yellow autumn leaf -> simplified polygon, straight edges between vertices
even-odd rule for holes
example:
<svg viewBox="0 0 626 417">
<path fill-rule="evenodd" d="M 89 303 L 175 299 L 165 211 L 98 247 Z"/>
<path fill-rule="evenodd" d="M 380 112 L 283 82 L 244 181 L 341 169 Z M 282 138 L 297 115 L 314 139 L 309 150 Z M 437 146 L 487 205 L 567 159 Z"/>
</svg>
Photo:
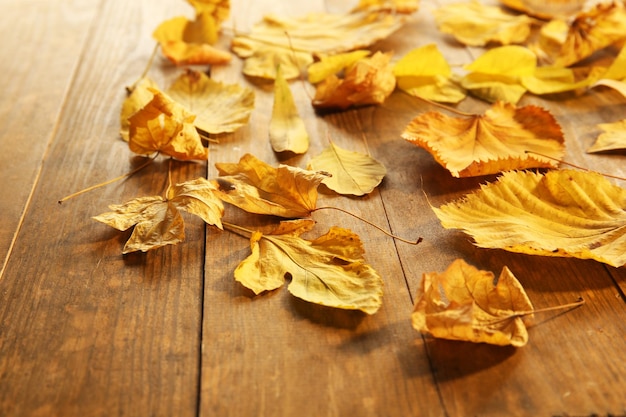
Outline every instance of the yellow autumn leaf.
<svg viewBox="0 0 626 417">
<path fill-rule="evenodd" d="M 604 132 L 599 135 L 594 143 L 587 151 L 589 153 L 601 152 L 622 149 L 626 149 L 626 119 L 625 119 L 612 123 L 608 123 L 598 124 L 598 127 Z"/>
<path fill-rule="evenodd" d="M 313 84 L 317 84 L 330 76 L 338 73 L 346 68 L 350 67 L 357 61 L 366 57 L 371 53 L 367 50 L 357 50 L 354 51 L 330 55 L 321 56 L 319 61 L 312 64 L 307 69 L 309 82 Z"/>
<path fill-rule="evenodd" d="M 355 10 L 374 9 L 386 9 L 400 13 L 412 13 L 418 10 L 419 6 L 419 0 L 359 0 L 359 3 L 355 9 Z"/>
<path fill-rule="evenodd" d="M 216 189 L 209 181 L 203 178 L 196 179 L 176 185 L 169 190 L 167 200 L 160 196 L 134 198 L 121 205 L 110 205 L 110 211 L 94 217 L 98 221 L 122 231 L 126 230 L 134 226 L 133 232 L 124 247 L 123 253 L 152 250 L 166 245 L 179 243 L 184 240 L 184 221 L 179 210 L 184 210 L 200 217 L 207 223 L 222 228 L 221 220 L 224 210 L 221 200 L 215 196 Z"/>
<path fill-rule="evenodd" d="M 567 21 L 556 19 L 542 26 L 537 47 L 543 58 L 551 61 L 556 66 L 570 66 L 590 56 L 595 52 L 619 41 L 626 39 L 626 10 L 621 2 L 599 3 L 590 9 L 581 11 L 574 18 Z"/>
<path fill-rule="evenodd" d="M 325 234 L 312 241 L 304 240 L 298 236 L 309 228 L 303 227 L 290 230 L 288 234 L 263 234 L 257 231 L 252 233 L 251 242 L 251 255 L 239 264 L 235 271 L 235 279 L 257 294 L 278 288 L 284 284 L 286 276 L 292 280 L 287 289 L 294 295 L 306 301 L 330 307 L 362 311 L 368 314 L 373 314 L 382 306 L 383 281 L 375 270 L 365 262 L 363 246 L 359 236 L 347 229 L 333 227 Z"/>
<path fill-rule="evenodd" d="M 351 107 L 383 103 L 395 88 L 395 78 L 391 64 L 390 66 L 391 53 L 376 52 L 373 56 L 359 60 L 350 68 L 342 80 L 333 74 L 318 85 L 312 103 L 316 109 L 337 110 L 344 110 Z"/>
<path fill-rule="evenodd" d="M 340 194 L 347 194 L 361 196 L 370 193 L 379 185 L 386 174 L 386 168 L 379 162 L 368 155 L 350 151 L 343 149 L 331 142 L 329 147 L 328 147 L 310 161 L 307 168 L 314 171 L 323 171 L 332 174 L 321 182 L 332 190 Z"/>
<path fill-rule="evenodd" d="M 499 0 L 502 4 L 514 10 L 542 19 L 547 20 L 555 18 L 566 18 L 575 14 L 581 11 L 583 7 L 589 1 L 585 0 L 503 0 Z"/>
<path fill-rule="evenodd" d="M 219 189 L 219 195 L 222 200 L 252 213 L 272 215 L 289 218 L 308 217 L 315 208 L 318 194 L 317 189 L 319 185 L 327 175 L 281 164 L 276 169 L 250 154 L 245 154 L 238 163 L 216 163 L 215 165 L 221 176 L 213 181 Z"/>
<path fill-rule="evenodd" d="M 128 97 L 124 100 L 121 111 L 120 116 L 121 127 L 120 134 L 123 139 L 128 142 L 129 140 L 129 118 L 131 117 L 150 102 L 154 95 L 152 90 L 158 90 L 158 87 L 154 81 L 146 77 L 144 77 L 137 82 Z"/>
<path fill-rule="evenodd" d="M 472 46 L 484 46 L 490 43 L 498 43 L 504 45 L 524 43 L 529 36 L 534 20 L 525 15 L 515 15 L 504 12 L 500 7 L 485 5 L 475 0 L 467 2 L 448 4 L 440 7 L 434 11 L 435 21 L 440 31 L 451 35 L 461 43 Z"/>
<path fill-rule="evenodd" d="M 398 61 L 393 68 L 393 72 L 396 79 L 397 87 L 411 95 L 420 97 L 430 100 L 440 102 L 457 103 L 464 99 L 466 95 L 464 89 L 454 80 L 451 68 L 435 44 L 427 44 L 409 52 Z"/>
<path fill-rule="evenodd" d="M 219 25 L 221 23 L 229 17 L 230 13 L 230 0 L 187 0 L 194 8 L 197 15 L 208 14 L 212 16 Z"/>
<path fill-rule="evenodd" d="M 440 338 L 498 345 L 524 346 L 528 340 L 528 333 L 521 316 L 527 315 L 533 310 L 533 306 L 520 283 L 505 265 L 498 279 L 491 271 L 479 270 L 461 259 L 457 259 L 442 273 L 431 272 L 423 274 L 422 280 L 415 297 L 416 301 L 412 315 L 412 325 L 416 330 L 429 333 L 436 337 Z"/>
<path fill-rule="evenodd" d="M 226 84 L 213 80 L 203 73 L 195 70 L 188 69 L 179 77 L 166 92 L 170 97 L 183 106 L 190 112 L 196 115 L 194 125 L 203 132 L 215 134 L 234 131 L 247 123 L 254 106 L 254 92 L 249 88 L 240 86 L 236 84 Z"/>
<path fill-rule="evenodd" d="M 245 59 L 244 74 L 255 77 L 275 78 L 275 68 L 279 65 L 287 80 L 300 76 L 301 70 L 313 62 L 313 55 L 329 55 L 364 48 L 388 36 L 397 30 L 406 22 L 408 15 L 387 9 L 374 8 L 338 14 L 316 13 L 290 18 L 269 15 L 253 27 L 250 33 L 233 38 L 232 49 L 237 55 Z"/>
<path fill-rule="evenodd" d="M 279 68 L 277 74 L 274 85 L 274 99 L 271 118 L 269 126 L 269 135 L 271 146 L 275 152 L 283 152 L 287 151 L 299 154 L 305 153 L 308 149 L 309 145 L 309 137 L 304 122 L 300 116 L 289 85 Z"/>
<path fill-rule="evenodd" d="M 153 36 L 159 43 L 165 56 L 176 65 L 200 65 L 223 64 L 231 59 L 229 52 L 218 50 L 212 46 L 217 41 L 219 25 L 212 13 L 206 12 L 200 14 L 192 21 L 183 16 L 173 18 L 162 23 L 155 29 Z"/>
<path fill-rule="evenodd" d="M 592 83 L 596 76 L 603 69 L 599 68 L 592 68 L 588 76 L 582 79 L 577 79 L 575 73 L 572 69 L 568 68 L 549 66 L 537 67 L 533 76 L 521 76 L 521 84 L 530 92 L 537 95 L 552 94 L 581 89 L 587 87 Z"/>
<path fill-rule="evenodd" d="M 514 45 L 509 45 L 490 49 L 464 68 L 470 72 L 462 78 L 461 85 L 475 95 L 490 102 L 503 101 L 516 104 L 525 92 L 526 88 L 521 84 L 521 77 L 534 75 L 537 65 L 536 55 L 525 47 Z"/>
<path fill-rule="evenodd" d="M 626 43 L 607 70 L 598 76 L 598 80 L 593 83 L 592 87 L 601 86 L 612 88 L 621 94 L 626 97 Z"/>
<path fill-rule="evenodd" d="M 456 177 L 466 177 L 492 174 L 507 170 L 543 167 L 556 167 L 555 159 L 562 159 L 564 152 L 564 138 L 561 128 L 554 117 L 547 111 L 536 106 L 526 106 L 519 108 L 507 103 L 497 102 L 482 115 L 453 118 L 438 112 L 430 112 L 419 115 L 411 121 L 402 134 L 403 138 L 429 151 L 439 163 L 447 169 Z"/>
<path fill-rule="evenodd" d="M 433 209 L 444 227 L 460 229 L 472 236 L 477 246 L 487 248 L 495 248 L 522 253 L 547 256 L 564 256 L 595 260 L 617 267 L 626 265 L 626 190 L 610 183 L 607 179 L 596 173 L 570 170 L 555 170 L 545 174 L 513 171 L 504 173 L 495 183 L 482 186 L 480 191 L 467 195 L 463 199 Z"/>
<path fill-rule="evenodd" d="M 188 112 L 179 104 L 158 90 L 150 89 L 154 96 L 149 103 L 129 118 L 129 147 L 131 151 L 143 155 L 149 155 L 158 152 L 182 160 L 208 160 L 208 149 L 204 147 L 194 124 L 195 115 Z"/>
</svg>

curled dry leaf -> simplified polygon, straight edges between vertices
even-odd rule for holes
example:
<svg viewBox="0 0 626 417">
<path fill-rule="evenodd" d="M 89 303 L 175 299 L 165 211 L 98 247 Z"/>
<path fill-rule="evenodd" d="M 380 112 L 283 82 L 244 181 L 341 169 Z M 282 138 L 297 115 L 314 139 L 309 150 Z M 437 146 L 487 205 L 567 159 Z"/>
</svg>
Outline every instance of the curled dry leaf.
<svg viewBox="0 0 626 417">
<path fill-rule="evenodd" d="M 230 0 L 187 0 L 194 8 L 197 15 L 208 14 L 212 16 L 218 24 L 221 23 L 229 17 L 230 13 Z"/>
<path fill-rule="evenodd" d="M 579 12 L 573 20 L 554 20 L 543 26 L 537 48 L 542 57 L 558 66 L 570 66 L 591 55 L 595 52 L 619 41 L 626 39 L 626 11 L 624 6 L 620 1 L 606 4 L 599 3 L 590 9 Z"/>
<path fill-rule="evenodd" d="M 339 110 L 344 110 L 350 107 L 374 104 L 382 104 L 395 88 L 395 78 L 391 64 L 390 66 L 391 53 L 376 52 L 372 57 L 360 59 L 348 70 L 343 80 L 332 74 L 321 83 L 317 85 L 316 92 L 312 104 L 316 109 Z"/>
<path fill-rule="evenodd" d="M 318 194 L 317 189 L 319 185 L 327 175 L 281 164 L 276 169 L 250 154 L 245 154 L 238 163 L 215 163 L 221 177 L 213 180 L 219 191 L 220 198 L 224 201 L 252 213 L 271 215 L 290 218 L 308 217 L 315 208 Z"/>
<path fill-rule="evenodd" d="M 502 4 L 512 9 L 543 19 L 547 20 L 555 18 L 561 18 L 565 19 L 581 11 L 587 0 L 499 0 Z"/>
<path fill-rule="evenodd" d="M 553 116 L 547 111 L 536 106 L 528 106 L 517 108 L 511 104 L 497 102 L 483 115 L 456 118 L 450 117 L 438 112 L 428 112 L 417 117 L 411 121 L 402 134 L 403 138 L 429 151 L 439 163 L 447 169 L 456 177 L 468 177 L 492 174 L 507 170 L 546 167 L 555 167 L 557 163 L 552 158 L 561 159 L 564 153 L 564 140 L 561 128 Z"/>
<path fill-rule="evenodd" d="M 288 289 L 293 295 L 309 302 L 342 309 L 360 310 L 368 314 L 374 314 L 382 304 L 383 282 L 377 272 L 365 262 L 363 245 L 359 237 L 348 229 L 333 227 L 325 234 L 312 241 L 304 240 L 298 236 L 310 228 L 308 223 L 303 223 L 301 227 L 291 227 L 287 229 L 288 233 L 281 230 L 268 234 L 253 232 L 250 240 L 252 254 L 238 265 L 235 271 L 235 279 L 257 294 L 278 288 L 283 285 L 288 276 L 291 280 Z"/>
<path fill-rule="evenodd" d="M 129 147 L 131 151 L 143 155 L 148 155 L 158 152 L 182 160 L 206 160 L 208 156 L 208 149 L 203 146 L 194 124 L 195 115 L 188 112 L 179 104 L 158 90 L 150 89 L 153 95 L 151 101 L 129 118 Z"/>
<path fill-rule="evenodd" d="M 120 119 L 121 125 L 120 134 L 123 139 L 128 142 L 129 140 L 129 118 L 131 117 L 150 102 L 154 96 L 153 91 L 159 89 L 156 83 L 152 80 L 150 78 L 144 77 L 136 83 L 128 97 L 124 100 L 120 114 Z"/>
<path fill-rule="evenodd" d="M 407 20 L 408 14 L 400 13 L 384 8 L 372 8 L 341 14 L 316 13 L 294 18 L 283 18 L 271 15 L 264 17 L 263 21 L 255 25 L 249 34 L 237 36 L 233 39 L 232 48 L 235 53 L 246 60 L 243 71 L 247 76 L 270 78 L 275 78 L 275 70 L 278 65 L 287 79 L 299 77 L 302 69 L 313 63 L 313 55 L 326 55 L 339 53 L 366 47 L 398 30 Z"/>
<path fill-rule="evenodd" d="M 274 86 L 274 99 L 272 113 L 269 128 L 269 135 L 271 146 L 275 152 L 283 152 L 287 151 L 299 154 L 305 153 L 308 149 L 309 145 L 309 137 L 304 122 L 300 116 L 289 85 L 279 68 L 278 68 Z"/>
<path fill-rule="evenodd" d="M 307 69 L 309 82 L 313 84 L 317 84 L 330 76 L 338 73 L 351 66 L 358 61 L 370 55 L 370 51 L 366 50 L 358 50 L 354 51 L 332 55 L 327 55 L 321 56 L 319 61 L 312 64 Z"/>
<path fill-rule="evenodd" d="M 412 13 L 417 11 L 419 6 L 419 0 L 359 0 L 359 3 L 355 9 L 356 10 L 362 10 L 383 9 L 392 11 L 400 13 Z"/>
<path fill-rule="evenodd" d="M 142 197 L 132 199 L 123 204 L 109 206 L 112 211 L 93 217 L 98 221 L 119 230 L 124 231 L 134 226 L 134 230 L 124 247 L 123 253 L 138 251 L 144 252 L 167 245 L 179 243 L 184 240 L 184 222 L 179 210 L 184 210 L 200 217 L 207 223 L 222 228 L 221 220 L 224 210 L 222 202 L 216 195 L 216 190 L 212 183 L 202 177 L 197 179 L 178 184 L 168 190 L 167 200 L 160 196 Z"/>
<path fill-rule="evenodd" d="M 466 95 L 464 89 L 454 80 L 451 68 L 435 44 L 429 44 L 410 51 L 395 64 L 393 71 L 397 83 L 397 87 L 411 95 L 420 97 L 430 100 L 440 102 L 457 103 L 464 99 Z"/>
<path fill-rule="evenodd" d="M 470 2 L 455 3 L 442 6 L 434 11 L 435 21 L 440 31 L 444 33 L 453 35 L 458 41 L 466 45 L 475 46 L 484 46 L 490 43 L 497 43 L 505 45 L 524 43 L 529 36 L 534 20 L 525 15 L 513 15 L 505 12 L 499 7 L 485 5 L 475 0 Z"/>
<path fill-rule="evenodd" d="M 598 127 L 603 130 L 603 133 L 598 136 L 595 142 L 586 152 L 591 153 L 600 152 L 623 149 L 626 149 L 626 119 L 611 123 L 598 124 Z"/>
<path fill-rule="evenodd" d="M 438 338 L 502 345 L 524 346 L 528 340 L 528 333 L 521 316 L 533 311 L 533 307 L 522 286 L 509 269 L 505 266 L 497 280 L 492 272 L 480 270 L 457 258 L 443 273 L 432 272 L 423 274 L 422 282 L 415 297 L 416 301 L 412 318 L 413 327 L 422 332 L 427 332 Z"/>
<path fill-rule="evenodd" d="M 308 169 L 315 171 L 323 171 L 332 174 L 321 182 L 332 190 L 340 194 L 347 194 L 361 196 L 370 193 L 379 185 L 386 174 L 386 168 L 379 162 L 368 155 L 350 151 L 343 149 L 331 142 L 330 146 L 323 151 L 309 162 Z"/>
<path fill-rule="evenodd" d="M 563 256 L 594 260 L 618 267 L 626 265 L 626 190 L 610 183 L 607 179 L 596 173 L 570 170 L 558 170 L 541 174 L 529 172 L 506 172 L 494 183 L 482 186 L 480 191 L 468 195 L 462 199 L 433 209 L 444 227 L 460 229 L 471 235 L 479 247 L 503 249 L 508 251 L 547 256 Z"/>
<path fill-rule="evenodd" d="M 203 73 L 195 70 L 187 69 L 172 85 L 167 92 L 170 97 L 183 106 L 190 112 L 196 115 L 194 125 L 199 129 L 207 133 L 215 134 L 234 131 L 247 123 L 254 106 L 254 92 L 249 88 L 233 84 L 229 85 L 213 80 Z"/>
<path fill-rule="evenodd" d="M 598 86 L 605 86 L 614 89 L 625 97 L 626 97 L 626 44 L 625 44 L 609 68 L 598 77 L 599 78 L 593 85 L 593 87 Z"/>
</svg>

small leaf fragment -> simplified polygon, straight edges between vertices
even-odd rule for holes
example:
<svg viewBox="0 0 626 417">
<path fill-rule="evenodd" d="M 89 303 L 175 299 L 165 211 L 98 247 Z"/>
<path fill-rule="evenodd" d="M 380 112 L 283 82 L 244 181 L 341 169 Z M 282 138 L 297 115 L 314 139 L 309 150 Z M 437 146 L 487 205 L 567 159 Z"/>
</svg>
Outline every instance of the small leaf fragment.
<svg viewBox="0 0 626 417">
<path fill-rule="evenodd" d="M 379 185 L 386 174 L 386 168 L 379 162 L 368 155 L 350 151 L 344 149 L 331 142 L 329 146 L 318 155 L 311 160 L 308 165 L 308 170 L 329 172 L 331 176 L 324 179 L 322 183 L 332 190 L 340 194 L 347 194 L 361 196 L 370 193 Z"/>
<path fill-rule="evenodd" d="M 287 151 L 299 154 L 305 153 L 308 149 L 309 145 L 309 137 L 304 122 L 300 116 L 289 85 L 279 68 L 278 68 L 274 86 L 274 99 L 272 113 L 269 128 L 269 135 L 271 146 L 275 152 L 283 152 Z"/>
<path fill-rule="evenodd" d="M 520 314 L 526 315 L 533 310 L 533 306 L 520 283 L 505 265 L 497 280 L 492 272 L 480 270 L 457 258 L 443 273 L 423 273 L 422 281 L 415 298 L 416 302 L 411 318 L 413 326 L 416 330 L 430 333 L 434 336 L 440 338 L 498 345 L 524 346 L 528 340 L 528 333 Z"/>
<path fill-rule="evenodd" d="M 612 123 L 607 123 L 599 124 L 598 127 L 603 130 L 603 133 L 599 135 L 594 143 L 587 151 L 589 153 L 593 153 L 600 152 L 623 149 L 626 149 L 626 119 L 625 119 Z"/>
</svg>

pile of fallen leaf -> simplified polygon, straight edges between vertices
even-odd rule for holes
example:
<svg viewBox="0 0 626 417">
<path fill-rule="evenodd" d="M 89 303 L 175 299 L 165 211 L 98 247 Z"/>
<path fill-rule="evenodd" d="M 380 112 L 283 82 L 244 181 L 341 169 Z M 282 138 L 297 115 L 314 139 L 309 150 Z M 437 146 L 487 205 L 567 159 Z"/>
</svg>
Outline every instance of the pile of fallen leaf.
<svg viewBox="0 0 626 417">
<path fill-rule="evenodd" d="M 556 169 L 565 152 L 566 141 L 557 120 L 546 110 L 536 106 L 515 107 L 525 93 L 540 95 L 576 91 L 581 94 L 603 84 L 626 96 L 626 26 L 626 11 L 622 2 L 583 4 L 505 0 L 506 8 L 469 1 L 441 7 L 433 13 L 439 29 L 465 45 L 485 47 L 484 55 L 463 66 L 464 74 L 455 73 L 435 44 L 423 45 L 396 59 L 390 51 L 370 51 L 369 46 L 397 31 L 418 11 L 418 0 L 361 0 L 354 9 L 342 14 L 317 13 L 294 18 L 267 16 L 246 34 L 237 34 L 232 41 L 232 51 L 244 61 L 243 71 L 248 77 L 274 80 L 274 100 L 268 138 L 275 152 L 307 153 L 311 139 L 294 103 L 289 80 L 304 78 L 316 89 L 310 104 L 319 110 L 338 111 L 360 106 L 382 104 L 396 89 L 431 102 L 458 103 L 470 94 L 493 103 L 483 115 L 466 114 L 447 107 L 454 118 L 436 110 L 418 115 L 402 132 L 403 138 L 425 149 L 456 178 L 502 173 L 498 180 L 459 200 L 433 209 L 444 227 L 461 229 L 472 236 L 477 246 L 548 256 L 568 256 L 594 260 L 618 267 L 626 264 L 626 191 L 596 173 Z M 197 178 L 168 186 L 164 195 L 136 197 L 94 218 L 119 230 L 134 229 L 122 253 L 150 250 L 184 241 L 184 223 L 181 210 L 195 215 L 211 226 L 249 237 L 251 253 L 233 272 L 236 280 L 257 294 L 279 288 L 289 279 L 288 291 L 302 299 L 327 306 L 375 313 L 382 304 L 382 277 L 364 260 L 364 248 L 358 234 L 337 226 L 312 241 L 299 237 L 314 227 L 318 187 L 322 184 L 339 194 L 361 196 L 372 192 L 382 181 L 387 168 L 370 156 L 341 148 L 331 141 L 326 150 L 310 159 L 307 169 L 284 165 L 273 167 L 247 153 L 236 163 L 217 163 L 218 178 Z M 165 90 L 145 75 L 131 87 L 121 110 L 121 134 L 132 152 L 147 157 L 147 163 L 160 155 L 183 161 L 207 160 L 211 135 L 232 132 L 246 124 L 254 107 L 254 93 L 250 88 L 216 82 L 203 72 L 187 69 Z M 498 279 L 457 259 L 446 272 L 424 274 L 412 319 L 415 328 L 438 337 L 520 346 L 529 338 L 521 318 L 536 312 L 518 281 L 506 267 Z M 177 17 L 164 22 L 153 33 L 164 56 L 176 65 L 220 65 L 232 59 L 231 53 L 214 47 L 230 11 L 229 0 L 188 0 L 195 10 L 194 18 Z M 277 224 L 254 230 L 221 221 L 229 204 L 254 214 L 284 218 Z M 589 152 L 626 148 L 626 120 L 600 126 L 604 132 Z M 593 57 L 603 51 L 603 64 L 596 64 Z M 548 168 L 546 173 L 528 172 L 528 168 Z"/>
</svg>

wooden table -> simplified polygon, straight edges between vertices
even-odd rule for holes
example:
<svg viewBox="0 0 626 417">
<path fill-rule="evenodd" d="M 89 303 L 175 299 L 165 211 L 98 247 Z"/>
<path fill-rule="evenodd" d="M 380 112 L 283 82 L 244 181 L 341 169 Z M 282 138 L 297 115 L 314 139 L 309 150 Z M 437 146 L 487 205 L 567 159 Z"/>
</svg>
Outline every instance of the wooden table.
<svg viewBox="0 0 626 417">
<path fill-rule="evenodd" d="M 255 89 L 256 106 L 248 126 L 212 145 L 208 163 L 174 163 L 174 181 L 216 175 L 214 162 L 236 162 L 246 151 L 273 165 L 280 162 L 302 167 L 326 146 L 328 136 L 343 148 L 370 153 L 389 169 L 381 187 L 364 198 L 347 198 L 322 193 L 320 204 L 331 204 L 352 211 L 404 237 L 425 239 L 417 247 L 397 242 L 360 222 L 338 213 L 314 213 L 319 233 L 336 224 L 352 229 L 365 241 L 366 258 L 385 281 L 384 305 L 376 315 L 319 307 L 294 298 L 284 289 L 255 296 L 232 278 L 235 266 L 249 254 L 249 241 L 229 232 L 219 232 L 188 215 L 186 242 L 146 253 L 120 254 L 127 236 L 90 218 L 134 196 L 161 194 L 166 180 L 162 175 L 165 158 L 128 179 L 58 205 L 59 197 L 127 172 L 138 163 L 118 136 L 120 107 L 127 87 L 140 75 L 153 49 L 152 30 L 164 19 L 193 12 L 185 2 L 174 0 L 128 1 L 0 0 L 2 46 L 0 65 L 0 187 L 0 416 L 521 416 L 626 415 L 626 270 L 584 260 L 533 256 L 476 248 L 467 235 L 443 228 L 427 203 L 437 207 L 475 189 L 489 178 L 455 179 L 426 152 L 399 137 L 411 118 L 433 107 L 397 91 L 383 105 L 316 116 L 304 87 L 292 85 L 298 107 L 312 138 L 311 150 L 303 156 L 279 160 L 266 139 L 273 95 L 271 85 L 254 83 L 242 76 L 240 59 L 211 71 L 214 79 L 248 85 Z M 563 314 L 553 313 L 537 316 L 526 347 L 516 348 L 440 340 L 421 335 L 410 326 L 413 296 L 424 272 L 443 271 L 456 257 L 497 274 L 506 264 L 524 285 L 536 309 L 586 299 L 586 305 Z M 606 88 L 580 96 L 565 94 L 547 100 L 527 94 L 519 104 L 538 104 L 552 111 L 564 129 L 568 162 L 626 177 L 625 152 L 591 155 L 585 152 L 599 132 L 595 124 L 626 118 L 626 99 Z M 430 10 L 441 2 L 427 0 L 407 26 L 373 48 L 394 51 L 397 58 L 418 46 L 435 41 L 451 63 L 468 63 L 482 51 L 462 47 L 436 30 Z M 238 30 L 246 30 L 266 13 L 297 15 L 311 11 L 342 11 L 351 8 L 353 2 L 232 0 L 232 21 Z M 181 72 L 159 57 L 149 75 L 164 86 Z M 460 110 L 481 113 L 488 104 L 471 98 L 458 105 Z M 235 211 L 237 221 L 253 221 L 251 217 Z M 220 42 L 227 49 L 231 38 L 227 30 Z"/>
</svg>

